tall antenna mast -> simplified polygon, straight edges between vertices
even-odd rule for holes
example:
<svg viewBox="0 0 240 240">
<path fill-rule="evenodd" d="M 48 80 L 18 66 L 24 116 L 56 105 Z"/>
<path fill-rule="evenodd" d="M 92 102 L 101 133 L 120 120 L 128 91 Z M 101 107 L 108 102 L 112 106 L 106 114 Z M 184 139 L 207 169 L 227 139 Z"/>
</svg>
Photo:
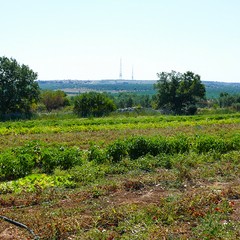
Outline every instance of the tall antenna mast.
<svg viewBox="0 0 240 240">
<path fill-rule="evenodd" d="M 132 65 L 132 80 L 134 80 L 134 67 Z"/>
<path fill-rule="evenodd" d="M 119 79 L 122 79 L 122 58 L 120 58 L 120 68 Z"/>
</svg>

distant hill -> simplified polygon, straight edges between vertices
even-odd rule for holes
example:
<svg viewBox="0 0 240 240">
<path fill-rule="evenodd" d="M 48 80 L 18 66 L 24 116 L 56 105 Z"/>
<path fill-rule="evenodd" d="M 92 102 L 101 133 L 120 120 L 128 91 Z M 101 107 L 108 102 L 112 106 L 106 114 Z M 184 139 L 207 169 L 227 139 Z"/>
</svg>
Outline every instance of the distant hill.
<svg viewBox="0 0 240 240">
<path fill-rule="evenodd" d="M 206 88 L 207 98 L 217 98 L 221 92 L 226 92 L 230 94 L 240 94 L 240 83 L 233 83 L 219 82 L 207 81 L 203 81 L 203 84 L 204 82 Z"/>
<path fill-rule="evenodd" d="M 64 91 L 69 94 L 76 94 L 91 91 L 108 92 L 112 93 L 127 92 L 133 92 L 139 94 L 151 94 L 149 95 L 155 94 L 155 89 L 154 91 L 153 84 L 157 81 L 145 80 L 91 80 L 93 81 L 87 80 L 52 80 L 50 81 L 38 81 L 39 84 L 41 89 L 48 89 L 55 90 L 59 89 Z"/>
<path fill-rule="evenodd" d="M 40 80 L 38 82 L 41 89 L 46 90 L 46 89 L 51 90 L 62 90 L 71 95 L 77 94 L 85 92 L 94 91 L 114 93 L 125 92 L 132 92 L 138 94 L 147 94 L 152 95 L 156 93 L 153 86 L 156 81 L 152 80 L 122 80 L 114 79 L 110 80 L 106 79 L 107 80 L 50 80 L 46 81 Z M 203 81 L 206 88 L 207 98 L 217 98 L 221 92 L 226 92 L 230 94 L 240 94 L 240 83 L 212 82 L 214 81 Z"/>
</svg>

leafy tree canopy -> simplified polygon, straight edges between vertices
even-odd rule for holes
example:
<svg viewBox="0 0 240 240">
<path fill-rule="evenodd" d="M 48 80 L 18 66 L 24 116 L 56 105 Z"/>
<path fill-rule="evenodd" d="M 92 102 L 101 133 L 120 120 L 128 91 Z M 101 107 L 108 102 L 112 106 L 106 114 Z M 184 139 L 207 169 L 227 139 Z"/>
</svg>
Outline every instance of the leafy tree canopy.
<svg viewBox="0 0 240 240">
<path fill-rule="evenodd" d="M 37 82 L 34 81 L 37 79 L 37 73 L 33 72 L 27 65 L 20 65 L 15 59 L 11 58 L 4 57 L 0 57 L 0 115 L 3 116 L 7 114 L 29 114 L 31 110 L 31 105 L 37 101 L 39 96 L 39 87 Z"/>
<path fill-rule="evenodd" d="M 122 92 L 114 95 L 114 100 L 118 108 L 127 108 L 137 106 L 145 107 L 147 108 L 151 107 L 151 97 L 148 95 L 144 95 L 133 93 L 126 92 Z"/>
<path fill-rule="evenodd" d="M 116 106 L 113 101 L 113 100 L 109 98 L 106 94 L 93 92 L 88 92 L 90 93 L 84 93 L 76 97 L 75 96 L 74 107 L 74 112 L 80 116 L 83 117 L 88 117 L 92 116 L 95 117 L 99 117 L 107 115 L 111 112 L 115 110 L 116 110 Z"/>
<path fill-rule="evenodd" d="M 61 108 L 62 107 L 66 106 L 70 104 L 66 94 L 64 91 L 60 90 L 55 91 L 49 90 L 47 90 L 42 92 L 40 98 L 41 96 L 41 101 L 45 106 L 48 111 L 52 111 L 52 110 Z"/>
<path fill-rule="evenodd" d="M 159 78 L 158 82 L 154 85 L 158 92 L 157 98 L 157 102 L 158 108 L 178 114 L 192 114 L 196 113 L 197 109 L 196 105 L 200 100 L 205 98 L 205 92 L 206 92 L 204 84 L 201 81 L 200 76 L 189 71 L 183 74 L 178 72 L 173 71 L 169 73 L 167 72 L 163 72 L 156 74 Z"/>
<path fill-rule="evenodd" d="M 239 111 L 240 98 L 240 94 L 233 94 L 233 95 L 226 92 L 221 92 L 218 100 L 219 104 L 220 107 L 223 108 L 228 107 L 232 107 L 237 108 L 235 109 Z"/>
</svg>

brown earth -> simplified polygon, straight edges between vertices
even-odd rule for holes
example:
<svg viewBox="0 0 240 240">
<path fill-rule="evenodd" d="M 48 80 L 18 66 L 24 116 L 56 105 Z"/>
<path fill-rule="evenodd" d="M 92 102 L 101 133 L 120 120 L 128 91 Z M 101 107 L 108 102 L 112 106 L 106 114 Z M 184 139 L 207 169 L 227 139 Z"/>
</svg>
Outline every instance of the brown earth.
<svg viewBox="0 0 240 240">
<path fill-rule="evenodd" d="M 140 207 L 150 204 L 158 204 L 161 199 L 170 195 L 181 195 L 187 192 L 191 195 L 191 192 L 210 190 L 221 191 L 228 195 L 230 204 L 233 206 L 233 211 L 230 218 L 235 221 L 240 221 L 240 202 L 239 195 L 231 193 L 232 186 L 239 186 L 239 179 L 233 182 L 223 183 L 218 182 L 208 183 L 201 182 L 196 185 L 187 184 L 181 189 L 167 190 L 159 184 L 154 185 L 150 184 L 148 185 L 140 181 L 135 181 L 125 180 L 116 188 L 103 187 L 105 193 L 100 196 L 96 196 L 90 191 L 76 191 L 63 193 L 64 197 L 59 195 L 51 203 L 51 196 L 49 196 L 49 203 L 47 199 L 31 204 L 31 200 L 24 203 L 24 199 L 19 199 L 14 202 L 13 206 L 2 206 L 0 212 L 1 215 L 11 215 L 11 218 L 23 216 L 27 219 L 29 217 L 27 225 L 33 227 L 35 232 L 41 235 L 41 231 L 37 228 L 36 224 L 41 224 L 40 229 L 44 229 L 49 222 L 41 223 L 42 219 L 36 221 L 33 217 L 40 218 L 42 210 L 48 217 L 51 212 L 59 211 L 72 212 L 72 214 L 66 215 L 62 221 L 66 221 L 69 219 L 85 229 L 91 228 L 93 224 L 93 211 L 98 210 L 103 210 L 112 206 L 113 207 L 122 206 L 130 204 L 135 204 Z M 3 240 L 13 239 L 17 240 L 34 239 L 25 229 L 20 229 L 17 227 L 1 220 L 2 222 L 0 226 L 0 239 Z M 96 204 L 96 208 L 88 209 L 87 206 Z M 67 239 L 77 239 L 72 233 Z M 26 204 L 25 206 L 21 204 Z M 187 231 L 186 229 L 182 231 Z"/>
</svg>

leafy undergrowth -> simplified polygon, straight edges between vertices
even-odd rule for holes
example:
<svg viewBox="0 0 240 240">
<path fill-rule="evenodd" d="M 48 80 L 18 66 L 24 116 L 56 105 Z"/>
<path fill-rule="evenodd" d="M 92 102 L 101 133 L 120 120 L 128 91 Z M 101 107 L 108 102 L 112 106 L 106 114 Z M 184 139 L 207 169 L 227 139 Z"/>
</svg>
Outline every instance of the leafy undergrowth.
<svg viewBox="0 0 240 240">
<path fill-rule="evenodd" d="M 182 117 L 147 117 L 123 119 L 111 118 L 79 120 L 75 119 L 63 121 L 58 120 L 44 121 L 9 122 L 0 124 L 0 134 L 5 135 L 0 140 L 0 215 L 27 225 L 41 239 L 101 239 L 105 240 L 128 239 L 236 239 L 240 239 L 240 155 L 239 114 L 231 115 Z M 29 232 L 0 219 L 0 239 L 33 239 Z"/>
<path fill-rule="evenodd" d="M 240 151 L 232 151 L 224 154 L 208 153 L 200 154 L 193 152 L 185 154 L 180 153 L 173 155 L 144 156 L 133 161 L 128 157 L 117 163 L 100 164 L 93 161 L 83 161 L 83 165 L 67 170 L 56 169 L 52 175 L 34 174 L 10 183 L 9 190 L 5 189 L 5 194 L 1 193 L 0 200 L 0 214 L 23 223 L 32 229 L 42 239 L 175 239 L 238 239 L 240 235 L 239 215 L 240 199 L 240 182 L 239 173 Z M 0 229 L 0 236 L 3 240 L 1 233 L 6 235 L 12 232 L 22 237 L 15 239 L 32 239 L 26 230 L 17 229 L 6 222 L 1 222 Z M 165 163 L 170 161 L 170 165 Z"/>
<path fill-rule="evenodd" d="M 224 136 L 240 130 L 239 118 L 239 114 L 225 114 L 220 115 L 184 116 L 154 116 L 122 117 L 116 117 L 96 119 L 67 119 L 63 121 L 62 119 L 24 121 L 16 122 L 8 122 L 0 123 L 0 150 L 14 146 L 22 145 L 29 141 L 40 140 L 48 144 L 58 143 L 60 142 L 68 145 L 69 146 L 81 146 L 81 148 L 88 148 L 90 142 L 95 142 L 103 144 L 108 144 L 116 139 L 140 135 L 145 136 L 173 136 L 183 132 L 189 135 L 202 134 L 207 134 Z"/>
<path fill-rule="evenodd" d="M 93 131 L 107 130 L 142 129 L 152 129 L 171 127 L 175 128 L 179 126 L 201 126 L 219 124 L 227 124 L 234 123 L 238 124 L 240 122 L 239 113 L 234 114 L 216 115 L 207 115 L 185 116 L 166 116 L 162 115 L 158 116 L 148 116 L 126 117 L 109 117 L 103 118 L 81 119 L 72 118 L 66 119 L 54 119 L 50 120 L 43 119 L 13 122 L 4 122 L 0 123 L 0 136 L 8 135 L 12 134 L 17 135 L 46 133 L 76 132 Z"/>
<path fill-rule="evenodd" d="M 202 135 L 188 136 L 182 134 L 167 138 L 159 136 L 157 137 L 148 137 L 138 136 L 115 141 L 105 147 L 93 144 L 86 150 L 82 150 L 77 147 L 70 147 L 60 144 L 48 145 L 40 141 L 31 141 L 24 145 L 24 146 L 6 149 L 0 153 L 0 180 L 4 181 L 18 179 L 35 173 L 46 174 L 52 174 L 56 169 L 63 170 L 72 170 L 69 177 L 65 175 L 65 178 L 69 178 L 74 177 L 78 180 L 82 178 L 90 181 L 96 177 L 91 175 L 105 175 L 111 173 L 124 173 L 132 169 L 141 168 L 139 169 L 148 171 L 158 167 L 172 168 L 175 165 L 187 169 L 186 166 L 196 164 L 200 157 L 199 161 L 208 162 L 210 158 L 205 157 L 203 161 L 200 154 L 212 154 L 215 158 L 219 158 L 224 154 L 231 152 L 240 150 L 240 134 L 235 134 L 231 135 L 224 139 L 218 136 Z M 192 155 L 194 160 L 188 159 L 189 163 L 185 163 L 178 157 L 176 161 L 171 156 L 183 154 L 183 160 L 188 155 Z M 7 192 L 8 185 L 11 190 L 14 183 L 7 183 L 3 192 Z M 57 179 L 49 179 L 46 181 L 55 181 Z M 74 174 L 75 169 L 77 169 L 77 174 Z M 19 181 L 16 185 L 22 185 Z M 35 177 L 29 179 L 34 181 Z"/>
</svg>

